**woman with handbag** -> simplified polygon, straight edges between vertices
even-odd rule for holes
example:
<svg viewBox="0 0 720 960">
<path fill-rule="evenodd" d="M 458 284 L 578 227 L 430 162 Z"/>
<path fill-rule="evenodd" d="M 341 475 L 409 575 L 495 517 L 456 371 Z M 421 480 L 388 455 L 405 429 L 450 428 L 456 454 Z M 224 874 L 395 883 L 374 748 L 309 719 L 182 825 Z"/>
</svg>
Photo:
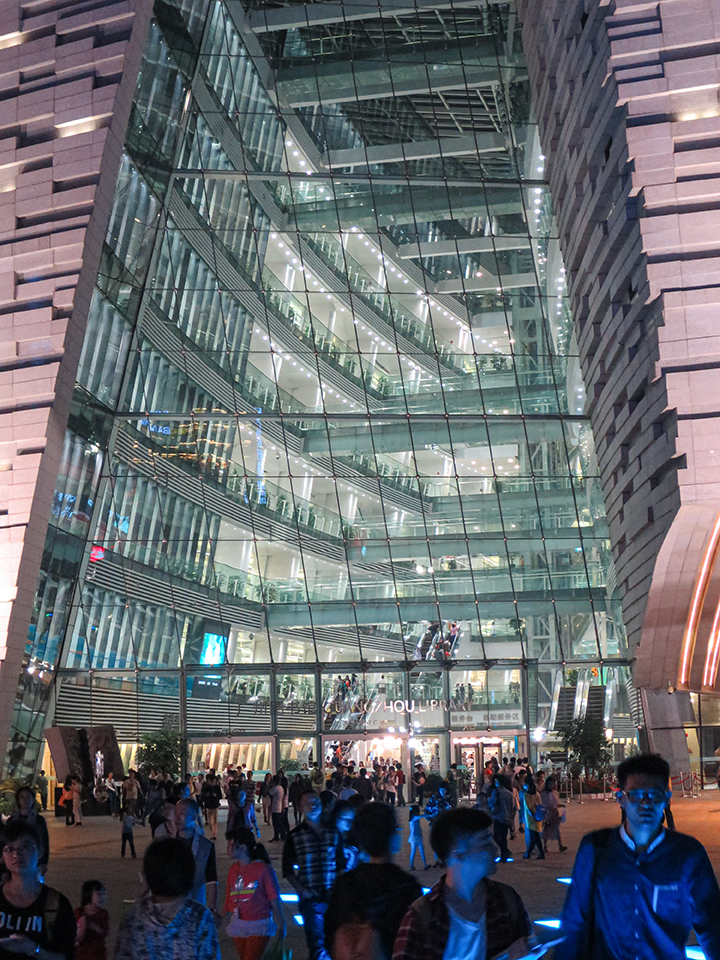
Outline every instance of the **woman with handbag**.
<svg viewBox="0 0 720 960">
<path fill-rule="evenodd" d="M 538 859 L 545 859 L 545 854 L 542 841 L 542 831 L 546 812 L 532 775 L 528 773 L 522 792 L 522 799 L 524 811 L 526 851 L 522 859 L 530 859 L 535 846 L 538 851 Z"/>
<path fill-rule="evenodd" d="M 267 951 L 280 953 L 282 941 L 286 932 L 277 877 L 264 847 L 256 842 L 253 832 L 246 828 L 240 827 L 228 832 L 228 847 L 233 861 L 228 873 L 225 906 L 225 915 L 232 915 L 226 931 L 233 938 L 240 960 L 261 960 Z"/>
</svg>

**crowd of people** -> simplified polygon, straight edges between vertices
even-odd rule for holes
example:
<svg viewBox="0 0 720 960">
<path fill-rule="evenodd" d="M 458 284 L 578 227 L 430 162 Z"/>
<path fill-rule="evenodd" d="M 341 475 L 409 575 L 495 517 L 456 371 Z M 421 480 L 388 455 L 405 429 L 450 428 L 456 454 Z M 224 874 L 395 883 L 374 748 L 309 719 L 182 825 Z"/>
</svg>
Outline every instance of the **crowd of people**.
<svg viewBox="0 0 720 960">
<path fill-rule="evenodd" d="M 421 762 L 413 773 L 409 821 L 410 873 L 395 864 L 402 836 L 396 805 L 388 796 L 388 773 L 401 765 L 379 760 L 371 766 L 333 768 L 329 776 L 315 764 L 288 779 L 283 772 L 256 780 L 252 770 L 230 768 L 176 781 L 165 775 L 144 777 L 132 772 L 117 790 L 123 855 L 135 856 L 133 828 L 148 823 L 153 837 L 142 858 L 142 892 L 122 918 L 114 951 L 115 960 L 220 959 L 220 926 L 233 941 L 240 960 L 282 957 L 286 928 L 279 879 L 260 836 L 255 807 L 283 847 L 279 863 L 283 880 L 295 891 L 310 960 L 485 960 L 502 954 L 512 960 L 541 957 L 549 944 L 534 942 L 527 910 L 515 889 L 493 878 L 500 862 L 510 859 L 508 841 L 524 831 L 526 856 L 544 858 L 552 841 L 564 852 L 559 829 L 565 815 L 553 781 L 521 760 L 488 763 L 475 805 L 458 803 L 452 770 L 425 799 L 429 778 Z M 698 841 L 662 825 L 670 802 L 668 764 L 660 757 L 638 755 L 621 763 L 617 775 L 622 824 L 586 835 L 579 847 L 554 955 L 560 960 L 616 960 L 620 957 L 681 958 L 691 926 L 708 960 L 720 960 L 720 891 L 706 852 Z M 106 960 L 110 921 L 103 883 L 86 880 L 76 910 L 64 895 L 44 881 L 50 854 L 48 831 L 34 790 L 24 785 L 16 793 L 16 810 L 2 825 L 3 876 L 0 880 L 0 960 L 21 954 L 48 960 Z M 228 809 L 225 837 L 230 864 L 223 897 L 218 890 L 218 809 L 224 799 Z M 417 855 L 423 868 L 439 867 L 443 874 L 426 895 L 413 874 Z M 428 820 L 434 864 L 427 863 L 421 821 Z M 71 782 L 63 790 L 65 808 L 74 804 Z"/>
</svg>

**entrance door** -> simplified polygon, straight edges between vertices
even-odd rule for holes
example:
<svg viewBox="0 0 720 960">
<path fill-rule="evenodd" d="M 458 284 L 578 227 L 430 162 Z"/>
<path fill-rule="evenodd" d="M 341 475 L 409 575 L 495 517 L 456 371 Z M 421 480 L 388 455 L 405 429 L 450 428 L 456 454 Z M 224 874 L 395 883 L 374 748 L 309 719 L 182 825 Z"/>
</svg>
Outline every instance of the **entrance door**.
<svg viewBox="0 0 720 960">
<path fill-rule="evenodd" d="M 477 781 L 478 771 L 482 775 L 480 746 L 476 744 L 455 744 L 455 760 L 462 774 L 462 779 L 460 783 L 459 796 L 466 796 L 473 798 L 477 796 Z"/>
<path fill-rule="evenodd" d="M 483 768 L 487 766 L 487 765 L 493 757 L 497 760 L 499 767 L 502 768 L 502 763 L 501 744 L 490 744 L 482 743 L 482 760 Z"/>
</svg>

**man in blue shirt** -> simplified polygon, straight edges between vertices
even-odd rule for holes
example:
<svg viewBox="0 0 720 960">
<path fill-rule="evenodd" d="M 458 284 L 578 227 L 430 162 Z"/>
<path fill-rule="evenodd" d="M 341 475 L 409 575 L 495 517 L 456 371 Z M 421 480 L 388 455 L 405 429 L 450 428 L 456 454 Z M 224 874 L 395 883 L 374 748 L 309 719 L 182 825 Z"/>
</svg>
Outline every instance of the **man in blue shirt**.
<svg viewBox="0 0 720 960">
<path fill-rule="evenodd" d="M 627 816 L 623 826 L 586 835 L 579 848 L 562 917 L 563 943 L 555 949 L 558 960 L 684 960 L 689 931 L 693 927 L 707 960 L 720 960 L 720 890 L 704 847 L 693 837 L 662 829 L 663 814 L 668 801 L 669 766 L 661 757 L 648 755 L 631 757 L 618 767 L 618 800 Z"/>
</svg>

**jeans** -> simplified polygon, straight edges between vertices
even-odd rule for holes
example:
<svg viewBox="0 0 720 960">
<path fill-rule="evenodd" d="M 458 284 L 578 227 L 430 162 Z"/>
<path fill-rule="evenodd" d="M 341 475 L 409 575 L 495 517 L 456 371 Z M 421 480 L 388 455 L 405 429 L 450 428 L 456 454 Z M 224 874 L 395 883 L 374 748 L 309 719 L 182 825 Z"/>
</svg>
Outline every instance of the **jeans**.
<svg viewBox="0 0 720 960">
<path fill-rule="evenodd" d="M 304 929 L 310 960 L 329 960 L 329 956 L 324 947 L 324 919 L 328 904 L 306 899 L 301 899 L 298 906 L 304 925 Z"/>
<path fill-rule="evenodd" d="M 397 789 L 397 796 L 398 806 L 402 806 L 402 807 L 406 806 L 404 795 L 404 784 L 398 784 Z"/>
<path fill-rule="evenodd" d="M 500 850 L 501 859 L 504 861 L 510 858 L 510 851 L 508 847 L 508 838 L 509 824 L 495 820 L 493 823 L 493 837 Z"/>
<path fill-rule="evenodd" d="M 64 802 L 65 812 L 65 822 L 66 826 L 73 825 L 75 821 L 73 810 L 73 800 L 69 800 Z"/>
<path fill-rule="evenodd" d="M 119 813 L 119 803 L 118 796 L 116 791 L 108 790 L 108 797 L 109 811 L 110 815 L 115 816 Z"/>
<path fill-rule="evenodd" d="M 48 796 L 47 792 L 43 794 L 40 794 L 40 795 L 42 810 L 45 811 L 47 810 Z"/>
<path fill-rule="evenodd" d="M 396 793 L 394 792 L 386 791 L 386 800 L 390 805 L 394 806 L 396 801 Z"/>
<path fill-rule="evenodd" d="M 532 830 L 527 825 L 525 831 L 526 851 L 525 858 L 530 858 L 533 849 L 536 845 L 539 854 L 539 858 L 544 858 L 544 850 L 542 840 L 542 833 L 536 830 Z"/>
<path fill-rule="evenodd" d="M 121 835 L 122 839 L 121 850 L 121 856 L 124 857 L 126 849 L 126 844 L 129 844 L 130 849 L 132 857 L 135 858 L 136 856 L 133 834 L 124 832 Z"/>
<path fill-rule="evenodd" d="M 272 840 L 281 840 L 285 839 L 284 822 L 283 812 L 277 813 L 273 812 L 271 815 L 274 834 Z"/>
</svg>

